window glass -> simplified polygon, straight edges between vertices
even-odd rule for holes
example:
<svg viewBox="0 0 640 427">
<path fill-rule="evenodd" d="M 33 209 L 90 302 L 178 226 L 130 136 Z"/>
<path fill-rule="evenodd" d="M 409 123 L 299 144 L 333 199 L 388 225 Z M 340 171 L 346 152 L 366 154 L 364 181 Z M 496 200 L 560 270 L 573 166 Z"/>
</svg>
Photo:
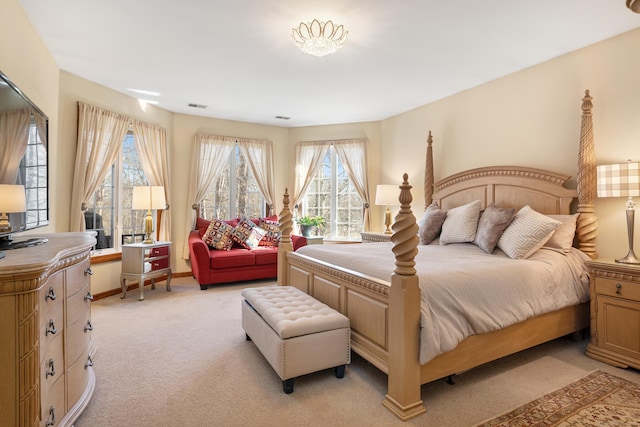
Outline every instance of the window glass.
<svg viewBox="0 0 640 427">
<path fill-rule="evenodd" d="M 363 203 L 350 178 L 332 147 L 326 155 L 318 172 L 309 185 L 303 204 L 303 215 L 324 217 L 327 226 L 322 230 L 317 230 L 317 234 L 330 239 L 343 240 L 359 240 L 362 229 Z"/>
<path fill-rule="evenodd" d="M 201 202 L 201 217 L 210 219 L 214 218 L 229 219 L 240 217 L 257 218 L 265 215 L 266 207 L 266 202 L 259 189 L 256 181 L 247 162 L 237 146 L 230 155 L 229 162 L 215 182 L 213 187 Z"/>
<path fill-rule="evenodd" d="M 26 220 L 25 222 L 26 228 L 32 228 L 41 225 L 46 224 L 48 220 L 47 209 L 47 155 L 45 147 L 39 137 L 35 123 L 31 123 L 29 130 L 29 136 L 26 150 L 19 167 L 19 179 L 18 183 L 24 185 L 25 189 L 27 204 Z"/>
</svg>

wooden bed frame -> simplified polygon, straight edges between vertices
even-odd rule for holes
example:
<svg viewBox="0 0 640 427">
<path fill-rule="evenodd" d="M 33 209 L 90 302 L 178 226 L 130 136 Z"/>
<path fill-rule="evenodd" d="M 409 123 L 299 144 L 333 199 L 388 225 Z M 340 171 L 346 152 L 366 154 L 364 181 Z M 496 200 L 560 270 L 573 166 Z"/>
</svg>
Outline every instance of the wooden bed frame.
<svg viewBox="0 0 640 427">
<path fill-rule="evenodd" d="M 280 216 L 282 238 L 279 251 L 278 284 L 295 286 L 349 317 L 353 350 L 388 375 L 388 391 L 382 403 L 403 421 L 426 412 L 421 399 L 421 384 L 449 376 L 550 340 L 586 329 L 589 325 L 589 304 L 585 303 L 542 315 L 497 331 L 468 337 L 453 350 L 440 355 L 423 365 L 419 364 L 420 316 L 420 291 L 414 266 L 418 243 L 416 219 L 411 210 L 411 187 L 405 173 L 399 196 L 401 207 L 392 228 L 393 252 L 396 258 L 394 272 L 389 282 L 319 261 L 292 251 L 290 237 L 293 224 L 287 191 L 284 196 L 284 207 Z M 595 240 L 597 232 L 597 220 L 593 207 L 595 196 L 595 165 L 591 119 L 591 98 L 586 90 L 582 105 L 583 112 L 579 158 L 577 191 L 565 188 L 568 176 L 533 168 L 503 166 L 479 168 L 456 174 L 433 184 L 433 174 L 430 132 L 428 136 L 425 187 L 425 208 L 433 199 L 444 209 L 459 206 L 474 200 L 482 199 L 483 207 L 493 202 L 501 206 L 519 208 L 527 204 L 543 214 L 579 213 L 576 235 L 576 246 L 595 259 Z M 573 205 L 577 195 L 578 205 Z"/>
</svg>

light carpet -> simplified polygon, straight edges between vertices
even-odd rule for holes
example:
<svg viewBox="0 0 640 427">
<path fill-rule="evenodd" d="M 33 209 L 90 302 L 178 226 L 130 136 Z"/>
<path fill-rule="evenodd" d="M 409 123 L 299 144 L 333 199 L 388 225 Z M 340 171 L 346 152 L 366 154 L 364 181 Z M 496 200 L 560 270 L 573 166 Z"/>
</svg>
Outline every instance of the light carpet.
<svg viewBox="0 0 640 427">
<path fill-rule="evenodd" d="M 170 293 L 160 283 L 155 290 L 145 289 L 145 301 L 137 301 L 137 291 L 129 291 L 125 300 L 116 295 L 92 303 L 93 338 L 98 348 L 94 363 L 97 381 L 93 397 L 75 427 L 254 426 L 368 426 L 408 426 L 467 427 L 492 418 L 584 377 L 595 370 L 606 371 L 640 384 L 638 371 L 618 369 L 588 358 L 583 354 L 587 342 L 558 339 L 457 375 L 453 387 L 444 381 L 436 381 L 422 386 L 422 397 L 427 413 L 403 423 L 381 405 L 386 391 L 386 376 L 355 353 L 343 379 L 336 379 L 332 369 L 304 376 L 295 380 L 295 391 L 288 395 L 283 393 L 280 379 L 252 342 L 246 340 L 241 324 L 241 290 L 246 287 L 274 285 L 274 280 L 213 286 L 203 292 L 192 278 L 174 278 Z"/>
<path fill-rule="evenodd" d="M 526 404 L 512 411 L 480 425 L 477 427 L 507 427 L 511 426 L 546 427 L 556 426 L 631 427 L 640 426 L 640 385 L 601 371 L 596 371 L 581 379 L 558 390 Z"/>
</svg>

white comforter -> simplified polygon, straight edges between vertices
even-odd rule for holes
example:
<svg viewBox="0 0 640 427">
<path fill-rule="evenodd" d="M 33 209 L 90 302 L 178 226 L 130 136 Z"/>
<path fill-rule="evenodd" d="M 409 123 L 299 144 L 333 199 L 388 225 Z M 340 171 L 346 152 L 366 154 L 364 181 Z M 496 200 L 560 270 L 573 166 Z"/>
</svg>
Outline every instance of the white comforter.
<svg viewBox="0 0 640 427">
<path fill-rule="evenodd" d="M 579 250 L 574 249 L 566 255 L 542 248 L 527 260 L 512 260 L 498 249 L 492 254 L 487 254 L 473 244 L 454 244 L 443 246 L 436 243 L 429 245 L 419 245 L 416 260 L 416 269 L 419 276 L 422 297 L 421 324 L 420 363 L 424 364 L 437 355 L 453 349 L 466 337 L 499 329 L 541 314 L 589 300 L 589 280 L 585 262 L 589 258 Z M 311 245 L 298 249 L 299 253 L 384 280 L 389 282 L 395 265 L 392 250 L 392 243 L 368 243 L 357 245 Z"/>
</svg>

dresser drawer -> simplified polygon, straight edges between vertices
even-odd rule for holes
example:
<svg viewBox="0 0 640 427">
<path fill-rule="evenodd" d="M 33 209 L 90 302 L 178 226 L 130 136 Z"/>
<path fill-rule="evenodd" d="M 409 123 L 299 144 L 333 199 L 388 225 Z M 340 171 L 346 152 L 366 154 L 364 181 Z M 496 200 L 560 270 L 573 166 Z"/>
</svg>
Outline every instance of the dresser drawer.
<svg viewBox="0 0 640 427">
<path fill-rule="evenodd" d="M 87 352 L 85 352 L 82 357 L 75 362 L 67 372 L 67 376 L 66 376 L 68 385 L 67 389 L 69 406 L 66 410 L 70 410 L 74 403 L 78 401 L 84 392 L 89 382 L 89 371 L 91 362 Z"/>
<path fill-rule="evenodd" d="M 64 281 L 64 271 L 59 271 L 49 277 L 46 284 L 39 291 L 39 307 L 40 313 L 45 313 L 54 307 L 61 306 L 64 298 L 64 291 L 63 287 Z"/>
<path fill-rule="evenodd" d="M 169 254 L 169 246 L 158 246 L 160 247 L 155 247 L 150 249 L 149 255 L 152 257 L 161 256 L 165 256 Z"/>
<path fill-rule="evenodd" d="M 66 271 L 66 294 L 67 298 L 75 294 L 83 289 L 89 282 L 89 276 L 87 272 L 90 266 L 89 257 L 86 260 L 80 263 L 70 267 Z"/>
<path fill-rule="evenodd" d="M 88 320 L 90 310 L 89 285 L 87 283 L 84 289 L 82 289 L 67 299 L 66 316 L 66 327 L 77 322 L 80 319 Z"/>
<path fill-rule="evenodd" d="M 88 311 L 84 317 L 78 318 L 76 322 L 67 325 L 66 334 L 66 355 L 68 364 L 73 363 L 81 356 L 83 352 L 86 352 L 90 341 L 92 325 L 90 323 Z"/>
<path fill-rule="evenodd" d="M 63 338 L 61 333 L 53 339 L 48 347 L 41 349 L 43 356 L 40 365 L 40 380 L 43 390 L 49 390 L 58 379 L 58 378 L 64 375 L 65 368 L 63 346 Z"/>
<path fill-rule="evenodd" d="M 65 385 L 64 376 L 61 371 L 59 378 L 54 382 L 50 388 L 42 391 L 41 398 L 41 426 L 58 426 L 67 411 L 65 407 Z"/>
<path fill-rule="evenodd" d="M 40 350 L 41 361 L 44 360 L 46 351 L 57 337 L 63 335 L 64 327 L 63 304 L 57 304 L 56 306 L 42 314 L 41 312 L 40 333 L 41 352 Z"/>
<path fill-rule="evenodd" d="M 595 288 L 596 294 L 605 295 L 621 298 L 634 301 L 640 301 L 640 284 L 619 280 L 596 277 L 595 282 Z"/>
</svg>

